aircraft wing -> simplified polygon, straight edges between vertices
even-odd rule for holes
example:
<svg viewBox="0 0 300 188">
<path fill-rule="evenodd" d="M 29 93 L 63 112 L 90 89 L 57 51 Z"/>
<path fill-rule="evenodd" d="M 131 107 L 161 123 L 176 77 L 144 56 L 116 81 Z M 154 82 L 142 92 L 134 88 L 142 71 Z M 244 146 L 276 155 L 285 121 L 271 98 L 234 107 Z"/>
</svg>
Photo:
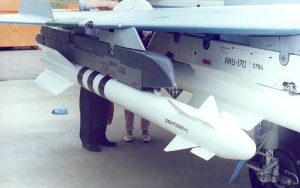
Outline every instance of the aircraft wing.
<svg viewBox="0 0 300 188">
<path fill-rule="evenodd" d="M 0 23 L 6 23 L 38 25 L 47 25 L 51 26 L 68 27 L 96 28 L 103 29 L 121 29 L 133 27 L 143 30 L 174 32 L 181 32 L 205 34 L 227 34 L 250 35 L 296 35 L 300 34 L 300 5 L 296 4 L 266 5 L 240 6 L 207 7 L 195 8 L 149 8 L 151 5 L 143 7 L 137 5 L 140 0 L 124 0 L 116 7 L 114 11 L 96 11 L 84 12 L 56 11 L 52 12 L 49 2 L 34 0 L 21 1 L 19 14 L 14 15 L 0 14 Z M 124 4 L 127 4 L 126 8 L 124 10 Z M 123 8 L 117 8 L 118 6 Z"/>
</svg>

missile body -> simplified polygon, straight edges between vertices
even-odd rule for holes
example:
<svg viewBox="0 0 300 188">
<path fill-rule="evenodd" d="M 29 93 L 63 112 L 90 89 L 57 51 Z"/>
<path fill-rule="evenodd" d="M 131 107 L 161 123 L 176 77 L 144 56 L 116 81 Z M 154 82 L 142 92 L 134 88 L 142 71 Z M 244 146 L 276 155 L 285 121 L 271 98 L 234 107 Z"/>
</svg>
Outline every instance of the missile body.
<svg viewBox="0 0 300 188">
<path fill-rule="evenodd" d="M 255 144 L 251 138 L 238 126 L 238 120 L 234 117 L 228 114 L 224 113 L 219 114 L 213 97 L 209 97 L 203 105 L 198 109 L 168 97 L 162 96 L 160 92 L 146 91 L 142 91 L 129 86 L 116 80 L 80 65 L 67 65 L 67 60 L 55 50 L 45 46 L 39 45 L 43 51 L 42 62 L 47 66 L 50 71 L 65 77 L 79 84 L 83 87 L 119 105 L 175 134 L 176 136 L 172 142 L 165 148 L 165 151 L 171 151 L 183 149 L 192 148 L 191 152 L 207 160 L 216 155 L 223 158 L 230 159 L 241 159 L 245 160 L 250 158 L 255 154 L 256 148 Z"/>
</svg>

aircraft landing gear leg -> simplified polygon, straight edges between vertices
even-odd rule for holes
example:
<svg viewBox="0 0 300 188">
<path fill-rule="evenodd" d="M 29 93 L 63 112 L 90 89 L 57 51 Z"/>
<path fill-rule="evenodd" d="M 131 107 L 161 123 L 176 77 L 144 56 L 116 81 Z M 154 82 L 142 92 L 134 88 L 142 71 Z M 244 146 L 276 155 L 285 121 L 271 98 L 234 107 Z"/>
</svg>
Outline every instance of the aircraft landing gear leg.
<svg viewBox="0 0 300 188">
<path fill-rule="evenodd" d="M 271 139 L 270 143 L 276 141 L 276 136 L 269 133 L 273 129 L 274 124 L 270 127 L 261 135 L 269 135 L 262 139 L 261 143 L 258 147 L 258 151 L 256 156 L 252 160 L 248 162 L 247 166 L 249 167 L 249 173 L 251 184 L 253 188 L 272 187 L 280 187 L 296 188 L 300 187 L 299 182 L 299 161 L 295 153 L 283 142 L 281 142 L 285 140 L 280 140 L 278 148 L 268 149 L 272 145 L 264 144 L 269 142 L 265 139 Z M 274 129 L 278 131 L 278 127 Z"/>
</svg>

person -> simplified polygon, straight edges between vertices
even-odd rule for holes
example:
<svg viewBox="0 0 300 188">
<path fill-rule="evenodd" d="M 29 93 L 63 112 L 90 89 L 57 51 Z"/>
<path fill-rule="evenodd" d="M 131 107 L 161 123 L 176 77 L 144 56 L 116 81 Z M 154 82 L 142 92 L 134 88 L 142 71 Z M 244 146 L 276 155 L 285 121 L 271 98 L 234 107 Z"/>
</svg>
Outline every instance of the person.
<svg viewBox="0 0 300 188">
<path fill-rule="evenodd" d="M 100 10 L 112 10 L 118 3 L 117 1 L 109 0 L 80 0 L 79 3 L 79 11 L 90 11 L 90 9 L 94 8 L 98 8 Z"/>
<path fill-rule="evenodd" d="M 126 135 L 124 136 L 124 140 L 127 142 L 132 142 L 134 137 L 133 138 L 134 120 L 134 114 L 126 109 L 124 110 L 125 118 L 125 125 Z M 150 122 L 147 120 L 143 118 L 141 118 L 140 125 L 141 125 L 142 135 L 142 141 L 147 142 L 148 142 L 152 139 L 151 138 L 149 134 L 149 130 Z M 144 46 L 146 47 L 148 44 L 152 36 L 152 31 L 139 31 L 138 33 L 139 35 L 142 40 Z"/>
<path fill-rule="evenodd" d="M 89 151 L 95 152 L 99 152 L 102 150 L 97 146 L 100 145 L 111 147 L 116 147 L 117 144 L 108 140 L 106 136 L 106 132 L 108 121 L 110 101 L 97 95 L 82 87 L 81 86 L 80 93 L 79 101 L 80 111 L 80 138 L 82 143 L 82 147 Z M 118 3 L 114 1 L 104 0 L 79 0 L 79 11 L 88 11 L 92 8 L 98 8 L 102 10 L 111 10 Z M 89 29 L 86 33 L 96 36 L 97 32 Z"/>
<path fill-rule="evenodd" d="M 128 142 L 132 142 L 134 137 L 133 138 L 133 133 L 134 125 L 133 127 L 134 119 L 134 114 L 126 109 L 124 110 L 125 118 L 125 124 L 126 134 L 124 138 L 125 141 Z M 150 123 L 149 121 L 143 118 L 141 118 L 140 125 L 141 123 L 142 136 L 142 140 L 145 142 L 149 142 L 151 138 L 149 134 L 148 128 L 149 130 Z"/>
</svg>

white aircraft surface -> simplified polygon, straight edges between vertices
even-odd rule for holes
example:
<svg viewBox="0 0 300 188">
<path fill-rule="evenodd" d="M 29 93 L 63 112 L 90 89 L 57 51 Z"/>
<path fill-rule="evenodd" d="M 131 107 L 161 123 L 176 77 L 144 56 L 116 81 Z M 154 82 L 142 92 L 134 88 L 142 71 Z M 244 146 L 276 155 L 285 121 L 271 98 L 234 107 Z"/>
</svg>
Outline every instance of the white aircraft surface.
<svg viewBox="0 0 300 188">
<path fill-rule="evenodd" d="M 300 126 L 300 98 L 299 94 L 300 76 L 299 72 L 300 68 L 300 1 L 266 0 L 262 1 L 230 0 L 224 2 L 215 0 L 197 1 L 145 0 L 124 0 L 111 11 L 72 12 L 68 11 L 53 11 L 48 2 L 39 0 L 21 0 L 19 14 L 0 15 L 0 24 L 22 24 L 43 26 L 36 38 L 38 45 L 43 51 L 41 60 L 47 69 L 36 80 L 37 84 L 54 94 L 57 95 L 75 83 L 143 117 L 175 134 L 175 137 L 165 149 L 166 152 L 191 148 L 192 153 L 206 160 L 216 155 L 226 159 L 240 160 L 231 180 L 236 177 L 242 165 L 248 166 L 252 187 L 272 186 L 277 187 L 299 187 L 299 153 L 298 149 Z M 139 31 L 153 31 L 153 36 L 148 46 L 144 46 L 139 36 Z M 188 104 L 175 100 L 183 90 L 194 94 Z M 99 38 L 84 34 L 84 29 L 99 29 Z M 160 91 L 162 87 L 169 91 L 170 96 L 163 96 Z"/>
</svg>

